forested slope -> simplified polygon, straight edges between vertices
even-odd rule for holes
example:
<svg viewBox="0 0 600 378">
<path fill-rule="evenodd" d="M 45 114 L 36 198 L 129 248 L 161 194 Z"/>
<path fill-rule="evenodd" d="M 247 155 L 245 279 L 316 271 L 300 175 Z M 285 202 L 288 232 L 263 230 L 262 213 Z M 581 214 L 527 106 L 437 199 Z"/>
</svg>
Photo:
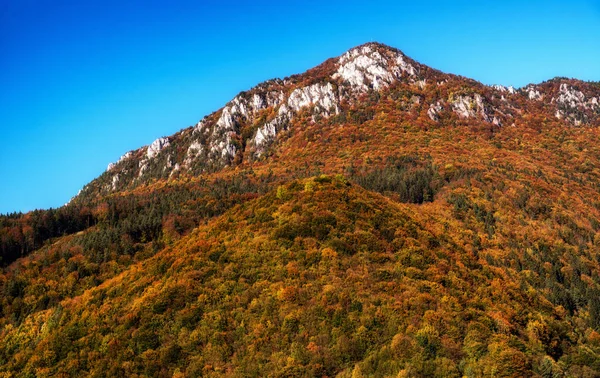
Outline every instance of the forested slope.
<svg viewBox="0 0 600 378">
<path fill-rule="evenodd" d="M 59 376 L 178 376 L 501 377 L 600 377 L 600 105 L 600 86 L 562 77 L 520 89 L 489 86 L 428 68 L 383 45 L 367 43 L 300 75 L 262 84 L 242 94 L 199 124 L 125 155 L 63 208 L 0 216 L 0 329 L 0 372 L 6 377 Z"/>
<path fill-rule="evenodd" d="M 548 294 L 546 284 L 572 291 L 566 284 L 575 279 L 563 273 L 562 277 L 538 259 L 551 259 L 556 253 L 541 251 L 538 257 L 502 258 L 473 243 L 466 244 L 451 231 L 472 216 L 473 229 L 489 233 L 484 216 L 478 221 L 477 206 L 458 196 L 452 210 L 458 214 L 444 229 L 428 215 L 415 213 L 415 205 L 400 204 L 350 183 L 344 177 L 321 176 L 285 184 L 257 199 L 239 205 L 142 262 L 138 262 L 94 288 L 24 320 L 19 327 L 8 325 L 3 332 L 3 353 L 8 370 L 49 374 L 59 371 L 76 375 L 85 372 L 91 376 L 174 375 L 303 376 L 367 375 L 386 376 L 526 376 L 536 372 L 544 376 L 564 372 L 572 376 L 593 376 L 599 367 L 600 337 L 595 330 L 597 317 Z M 529 264 L 527 272 L 512 264 Z"/>
</svg>

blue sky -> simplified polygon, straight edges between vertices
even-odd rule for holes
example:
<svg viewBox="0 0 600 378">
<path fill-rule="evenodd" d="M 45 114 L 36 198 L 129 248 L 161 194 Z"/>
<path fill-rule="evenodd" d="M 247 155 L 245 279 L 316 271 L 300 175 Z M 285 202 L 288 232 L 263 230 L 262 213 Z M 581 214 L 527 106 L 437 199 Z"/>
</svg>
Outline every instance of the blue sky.
<svg viewBox="0 0 600 378">
<path fill-rule="evenodd" d="M 268 79 L 302 72 L 357 45 L 370 41 L 379 41 L 398 48 L 417 61 L 441 70 L 471 77 L 484 83 L 520 86 L 561 76 L 600 81 L 600 1 L 511 1 L 493 2 L 453 1 L 260 1 L 67 1 L 1 0 L 0 5 L 0 137 L 0 213 L 61 206 L 84 185 L 103 172 L 109 162 L 117 160 L 123 153 L 150 143 L 158 137 L 168 135 L 195 123 L 205 115 L 219 108 L 239 92 Z"/>
</svg>

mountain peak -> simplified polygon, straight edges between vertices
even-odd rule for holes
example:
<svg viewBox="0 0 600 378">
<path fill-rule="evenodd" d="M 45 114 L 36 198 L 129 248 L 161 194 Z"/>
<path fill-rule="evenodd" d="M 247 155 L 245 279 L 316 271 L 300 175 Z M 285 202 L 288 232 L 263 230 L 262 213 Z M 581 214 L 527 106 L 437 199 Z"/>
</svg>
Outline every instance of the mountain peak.
<svg viewBox="0 0 600 378">
<path fill-rule="evenodd" d="M 359 49 L 365 48 L 369 48 L 373 50 L 384 50 L 393 53 L 399 53 L 397 52 L 403 53 L 398 49 L 396 48 L 380 42 L 374 41 L 371 41 L 364 43 L 351 48 L 346 52 L 348 52 Z"/>
<path fill-rule="evenodd" d="M 284 79 L 269 80 L 237 95 L 221 109 L 205 117 L 194 126 L 185 129 L 173 136 L 160 138 L 150 145 L 127 154 L 83 190 L 83 196 L 100 195 L 133 187 L 152 179 L 166 179 L 182 173 L 195 175 L 245 163 L 252 164 L 267 157 L 275 144 L 283 140 L 282 136 L 301 132 L 312 125 L 332 123 L 341 125 L 368 118 L 366 114 L 356 115 L 356 108 L 364 109 L 366 98 L 376 99 L 384 98 L 394 103 L 396 117 L 405 117 L 408 122 L 421 124 L 424 129 L 436 125 L 464 123 L 475 124 L 482 122 L 488 127 L 499 127 L 505 124 L 513 124 L 523 115 L 532 112 L 543 112 L 545 117 L 570 125 L 590 124 L 600 118 L 600 89 L 599 85 L 562 78 L 554 79 L 541 84 L 532 84 L 518 90 L 511 87 L 487 86 L 470 79 L 441 72 L 416 62 L 397 49 L 378 42 L 369 42 L 350 49 L 341 55 L 303 73 Z M 369 106 L 378 106 L 370 100 Z M 380 112 L 390 112 L 388 107 Z"/>
<path fill-rule="evenodd" d="M 378 90 L 387 87 L 393 82 L 399 79 L 404 74 L 412 78 L 417 77 L 417 70 L 400 51 L 379 43 L 371 42 L 351 49 L 338 58 L 339 67 L 333 78 L 339 78 L 350 83 L 353 89 L 361 91 L 365 91 L 371 88 Z"/>
</svg>

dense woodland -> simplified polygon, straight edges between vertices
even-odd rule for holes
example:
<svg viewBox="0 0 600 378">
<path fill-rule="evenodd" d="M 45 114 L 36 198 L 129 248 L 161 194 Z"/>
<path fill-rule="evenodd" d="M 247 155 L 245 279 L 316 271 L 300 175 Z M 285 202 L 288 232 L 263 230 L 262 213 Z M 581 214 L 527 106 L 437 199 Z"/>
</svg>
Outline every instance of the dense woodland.
<svg viewBox="0 0 600 378">
<path fill-rule="evenodd" d="M 453 77 L 444 88 L 399 84 L 379 93 L 367 93 L 357 103 L 347 104 L 335 118 L 312 120 L 309 113 L 300 116 L 260 160 L 242 158 L 227 168 L 163 177 L 161 173 L 104 194 L 107 177 L 101 176 L 84 195 L 62 208 L 0 217 L 0 311 L 0 377 L 64 376 L 119 377 L 275 376 L 280 377 L 600 377 L 600 130 L 597 124 L 570 125 L 553 117 L 542 104 L 503 127 L 447 114 L 436 124 L 426 114 L 432 98 L 467 92 L 479 84 Z M 310 74 L 318 78 L 331 61 Z M 551 91 L 561 80 L 544 83 Z"/>
</svg>

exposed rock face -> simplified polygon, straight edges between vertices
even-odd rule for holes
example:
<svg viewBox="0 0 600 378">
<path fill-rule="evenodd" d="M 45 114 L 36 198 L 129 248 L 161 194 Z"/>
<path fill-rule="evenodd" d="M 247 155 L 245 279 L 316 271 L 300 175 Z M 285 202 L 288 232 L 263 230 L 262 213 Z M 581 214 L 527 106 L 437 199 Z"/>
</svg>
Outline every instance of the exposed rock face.
<svg viewBox="0 0 600 378">
<path fill-rule="evenodd" d="M 205 158 L 211 162 L 227 164 L 231 161 L 238 151 L 234 138 L 239 132 L 242 124 L 253 123 L 257 115 L 260 111 L 278 106 L 284 102 L 285 98 L 283 91 L 275 91 L 269 89 L 283 84 L 282 80 L 274 80 L 256 87 L 256 92 L 249 96 L 242 94 L 238 95 L 223 108 L 217 121 L 213 124 L 205 120 L 200 121 L 193 129 L 194 139 L 188 148 L 183 165 L 189 167 L 196 158 Z"/>
<path fill-rule="evenodd" d="M 335 94 L 331 82 L 324 85 L 316 84 L 306 87 L 295 89 L 290 95 L 287 102 L 287 106 L 296 112 L 303 108 L 311 105 L 315 105 L 315 110 L 326 116 L 333 110 L 335 113 L 339 113 L 338 104 L 338 100 Z"/>
<path fill-rule="evenodd" d="M 143 176 L 148 167 L 148 161 L 146 160 L 141 160 L 138 164 L 139 170 L 138 174 L 138 178 Z"/>
<path fill-rule="evenodd" d="M 212 140 L 208 147 L 214 157 L 226 159 L 233 157 L 235 155 L 236 149 L 232 142 L 231 134 L 235 132 L 239 124 L 239 118 L 247 115 L 247 110 L 244 104 L 240 103 L 239 98 L 235 98 L 231 103 L 222 110 L 221 114 L 212 131 Z"/>
<path fill-rule="evenodd" d="M 435 104 L 431 104 L 429 109 L 428 109 L 427 113 L 430 119 L 436 122 L 440 120 L 439 113 L 443 110 L 443 106 L 441 104 L 438 100 Z"/>
<path fill-rule="evenodd" d="M 484 103 L 483 97 L 480 94 L 476 93 L 473 95 L 461 95 L 454 98 L 451 102 L 453 110 L 458 115 L 463 118 L 470 118 L 480 116 L 484 121 L 488 122 L 492 122 L 493 120 L 489 113 L 490 111 L 488 105 Z"/>
<path fill-rule="evenodd" d="M 107 171 L 109 171 L 113 169 L 120 163 L 129 158 L 133 155 L 133 151 L 130 151 L 120 157 L 118 161 L 114 163 L 109 163 L 108 168 L 107 166 Z"/>
<path fill-rule="evenodd" d="M 283 130 L 299 111 L 305 108 L 313 107 L 315 113 L 325 118 L 340 112 L 341 97 L 344 92 L 341 88 L 336 91 L 334 82 L 341 80 L 340 85 L 349 89 L 351 93 L 362 93 L 371 89 L 376 90 L 382 90 L 401 78 L 405 75 L 411 80 L 415 81 L 417 76 L 417 70 L 401 52 L 388 49 L 382 51 L 376 44 L 369 44 L 352 49 L 338 58 L 338 67 L 336 71 L 331 77 L 331 81 L 324 84 L 320 83 L 294 89 L 284 102 L 279 106 L 276 117 L 260 126 L 251 142 L 255 150 L 255 156 L 260 156 L 266 147 L 276 136 L 279 131 Z M 421 80 L 421 87 L 425 87 L 425 81 Z M 282 93 L 277 96 L 281 101 Z"/>
<path fill-rule="evenodd" d="M 198 141 L 194 141 L 188 148 L 187 150 L 186 157 L 184 161 L 184 166 L 189 166 L 193 161 L 195 159 L 200 156 L 201 156 L 204 151 L 204 146 L 200 143 Z"/>
<path fill-rule="evenodd" d="M 153 158 L 157 155 L 166 147 L 170 145 L 170 140 L 165 137 L 164 137 L 156 139 L 150 146 L 148 146 L 146 155 L 148 159 L 152 159 Z"/>
<path fill-rule="evenodd" d="M 279 107 L 276 117 L 258 128 L 254 137 L 251 143 L 255 150 L 254 156 L 256 157 L 261 155 L 270 142 L 274 139 L 278 132 L 286 128 L 287 124 L 293 119 L 294 115 L 303 109 L 313 107 L 313 112 L 325 117 L 339 113 L 339 99 L 335 92 L 334 87 L 331 82 L 326 84 L 315 84 L 293 90 L 286 102 Z"/>
<path fill-rule="evenodd" d="M 492 89 L 493 88 L 498 91 L 503 93 L 514 94 L 517 92 L 513 86 L 508 86 L 508 87 L 501 85 L 492 85 Z"/>
<path fill-rule="evenodd" d="M 254 138 L 254 144 L 257 149 L 259 154 L 262 152 L 262 147 L 264 146 L 275 137 L 277 133 L 277 128 L 281 126 L 277 124 L 278 119 L 276 119 L 264 125 L 264 126 L 258 129 Z"/>
<path fill-rule="evenodd" d="M 403 53 L 387 51 L 384 57 L 373 45 L 368 44 L 351 50 L 346 53 L 339 58 L 339 67 L 337 71 L 333 76 L 334 79 L 339 78 L 349 83 L 352 88 L 357 91 L 362 92 L 366 91 L 371 88 L 377 90 L 387 87 L 394 81 L 400 78 L 403 72 L 414 78 L 417 74 L 415 67 L 407 62 Z"/>
<path fill-rule="evenodd" d="M 117 186 L 120 176 L 121 175 L 117 174 L 113 176 L 112 181 L 112 190 L 116 190 Z"/>
<path fill-rule="evenodd" d="M 559 91 L 559 96 L 554 100 L 559 104 L 572 108 L 584 107 L 584 109 L 595 109 L 599 107 L 599 101 L 597 97 L 589 98 L 591 99 L 586 98 L 584 93 L 570 86 L 565 83 L 561 83 Z"/>
<path fill-rule="evenodd" d="M 540 92 L 536 87 L 535 85 L 529 85 L 522 89 L 526 94 L 529 100 L 539 100 L 543 99 L 543 95 Z"/>
<path fill-rule="evenodd" d="M 584 111 L 589 110 L 595 111 L 600 110 L 600 107 L 598 97 L 593 97 L 589 98 L 581 91 L 566 83 L 561 83 L 557 97 L 552 99 L 553 104 L 555 101 L 557 108 L 555 115 L 557 119 L 564 119 L 578 126 L 587 120 L 587 116 Z"/>
</svg>

